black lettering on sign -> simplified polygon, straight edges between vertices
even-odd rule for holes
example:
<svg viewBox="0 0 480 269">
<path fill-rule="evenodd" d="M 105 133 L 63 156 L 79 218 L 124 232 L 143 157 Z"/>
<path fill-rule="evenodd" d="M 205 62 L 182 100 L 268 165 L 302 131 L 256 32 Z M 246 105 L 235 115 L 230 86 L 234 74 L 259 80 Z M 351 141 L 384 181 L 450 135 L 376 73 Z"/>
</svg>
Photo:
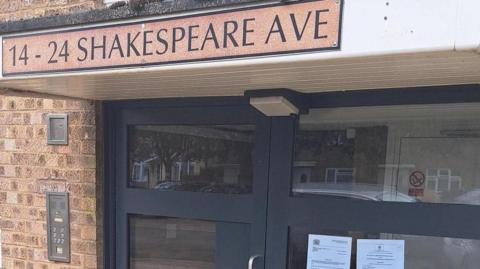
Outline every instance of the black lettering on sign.
<svg viewBox="0 0 480 269">
<path fill-rule="evenodd" d="M 130 57 L 131 55 L 131 51 L 133 51 L 134 52 L 136 56 L 140 56 L 140 54 L 137 48 L 136 48 L 134 43 L 139 36 L 140 34 L 140 32 L 137 32 L 134 38 L 132 40 L 132 36 L 131 33 L 128 33 L 127 36 L 127 57 Z"/>
<path fill-rule="evenodd" d="M 153 55 L 153 51 L 152 53 L 149 49 L 149 45 L 153 43 L 153 40 L 150 39 L 150 34 L 153 34 L 153 30 L 143 31 L 143 56 L 146 56 Z"/>
<path fill-rule="evenodd" d="M 83 56 L 78 56 L 77 59 L 78 61 L 82 62 L 86 60 L 88 56 L 88 51 L 86 47 L 82 44 L 82 40 L 83 42 L 87 42 L 89 40 L 85 37 L 83 37 L 78 40 L 77 45 L 78 49 L 83 53 Z"/>
<path fill-rule="evenodd" d="M 329 11 L 329 9 L 325 9 L 321 10 L 317 10 L 316 12 L 315 25 L 315 30 L 314 39 L 323 39 L 329 37 L 326 35 L 321 35 L 320 32 L 320 27 L 321 25 L 325 25 L 329 22 L 325 21 L 321 21 L 320 19 L 321 13 L 328 13 Z"/>
<path fill-rule="evenodd" d="M 297 41 L 300 41 L 302 38 L 312 13 L 313 12 L 309 11 L 304 23 L 301 32 L 297 24 L 296 17 L 294 13 L 291 13 L 290 16 L 295 33 L 295 34 Z"/>
<path fill-rule="evenodd" d="M 68 40 L 67 40 L 63 42 L 63 43 L 57 56 L 58 45 L 57 42 L 53 41 L 50 42 L 48 46 L 50 48 L 52 48 L 52 52 L 50 58 L 48 62 L 48 64 L 53 64 L 58 63 L 58 59 L 63 57 L 63 61 L 66 62 L 68 62 L 69 53 L 68 48 Z"/>
<path fill-rule="evenodd" d="M 181 27 L 174 27 L 173 30 L 172 48 L 172 52 L 175 53 L 176 51 L 176 46 L 177 42 L 182 41 L 185 36 L 185 29 Z M 178 35 L 178 32 L 180 32 L 180 35 Z"/>
<path fill-rule="evenodd" d="M 248 34 L 253 33 L 254 33 L 254 30 L 250 28 L 249 27 L 249 23 L 255 21 L 255 18 L 248 18 L 243 20 L 243 34 L 242 45 L 245 46 L 253 46 L 256 44 L 253 42 L 248 42 Z"/>
<path fill-rule="evenodd" d="M 58 47 L 56 42 L 55 41 L 51 41 L 48 46 L 50 48 L 52 48 L 53 52 L 52 50 L 51 56 L 48 62 L 50 64 L 56 63 L 59 61 L 55 59 L 54 59 L 56 55 L 57 51 L 57 47 Z"/>
<path fill-rule="evenodd" d="M 157 65 L 173 63 L 183 63 L 260 56 L 277 55 L 325 50 L 340 50 L 340 23 L 343 0 L 312 0 L 310 1 L 290 1 L 286 3 L 275 3 L 246 8 L 208 12 L 204 14 L 163 18 L 153 18 L 138 22 L 120 22 L 114 25 L 104 26 L 93 25 L 76 29 L 62 29 L 39 33 L 28 33 L 3 37 L 3 62 L 2 75 L 6 77 L 29 74 L 83 70 L 109 69 L 115 67 L 127 67 Z"/>
<path fill-rule="evenodd" d="M 124 57 L 124 53 L 122 48 L 121 45 L 120 40 L 118 34 L 115 34 L 115 36 L 109 53 L 108 58 L 110 59 L 112 56 L 113 51 L 116 50 L 118 51 L 119 56 L 123 58 Z"/>
<path fill-rule="evenodd" d="M 16 66 L 16 45 L 15 45 L 8 50 L 11 52 L 12 52 L 12 65 L 15 66 Z"/>
<path fill-rule="evenodd" d="M 216 35 L 214 27 L 212 23 L 210 23 L 206 34 L 205 35 L 201 48 L 201 50 L 204 50 L 205 44 L 206 46 L 207 41 L 213 41 L 215 45 L 215 48 L 219 49 L 219 44 L 218 42 L 217 35 Z"/>
<path fill-rule="evenodd" d="M 160 29 L 157 33 L 157 41 L 162 44 L 164 49 L 162 51 L 156 50 L 156 54 L 158 55 L 162 55 L 166 53 L 168 51 L 169 45 L 166 39 L 164 39 L 161 35 L 163 31 L 166 34 L 168 34 L 168 30 L 166 29 Z"/>
<path fill-rule="evenodd" d="M 105 59 L 106 57 L 106 37 L 107 36 L 103 35 L 102 40 L 100 44 L 96 44 L 95 39 L 95 37 L 92 37 L 91 40 L 91 60 L 95 60 L 95 49 L 101 49 L 102 51 L 102 59 Z"/>
<path fill-rule="evenodd" d="M 25 45 L 23 46 L 18 59 L 20 62 L 23 61 L 23 64 L 26 65 L 28 64 L 28 58 L 29 60 L 28 54 L 28 50 L 27 45 Z M 11 52 L 12 52 L 12 65 L 15 66 L 16 66 L 17 60 L 17 56 L 16 45 L 15 45 L 8 50 Z"/>
<path fill-rule="evenodd" d="M 60 51 L 59 56 L 59 57 L 63 57 L 65 62 L 68 62 L 68 58 L 70 54 L 69 55 L 68 48 L 68 40 L 64 42 Z"/>
<path fill-rule="evenodd" d="M 24 62 L 24 65 L 28 65 L 27 64 L 29 58 L 28 57 L 27 49 L 27 45 L 25 45 L 22 49 L 21 53 L 20 54 L 19 60 Z"/>
<path fill-rule="evenodd" d="M 227 48 L 228 46 L 228 39 L 232 43 L 234 47 L 238 47 L 238 43 L 233 35 L 235 34 L 235 33 L 238 29 L 238 23 L 235 21 L 226 21 L 224 24 L 224 33 L 223 48 Z M 228 25 L 233 25 L 233 29 L 229 30 L 230 28 L 230 26 Z"/>
<path fill-rule="evenodd" d="M 198 51 L 199 49 L 198 47 L 194 48 L 193 47 L 192 42 L 193 44 L 193 40 L 200 38 L 199 37 L 198 33 L 194 34 L 194 28 L 196 31 L 199 27 L 199 25 L 193 25 L 188 27 L 188 50 L 189 52 L 194 51 Z"/>
<path fill-rule="evenodd" d="M 279 34 L 282 41 L 283 42 L 287 42 L 280 19 L 280 18 L 277 14 L 271 27 L 267 38 L 265 44 L 268 44 L 270 39 L 271 35 L 277 33 Z"/>
</svg>

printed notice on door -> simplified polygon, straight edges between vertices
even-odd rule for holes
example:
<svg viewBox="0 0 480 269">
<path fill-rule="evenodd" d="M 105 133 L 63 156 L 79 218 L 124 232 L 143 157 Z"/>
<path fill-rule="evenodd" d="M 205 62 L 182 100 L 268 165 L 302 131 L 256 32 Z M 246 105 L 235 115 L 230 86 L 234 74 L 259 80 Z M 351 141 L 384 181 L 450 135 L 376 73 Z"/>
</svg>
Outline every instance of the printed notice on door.
<svg viewBox="0 0 480 269">
<path fill-rule="evenodd" d="M 361 240 L 357 240 L 357 269 L 404 269 L 405 249 L 405 245 L 404 240 L 369 240 L 365 239 Z"/>
<path fill-rule="evenodd" d="M 352 238 L 348 237 L 344 237 L 320 235 L 316 235 L 310 234 L 308 240 L 308 246 L 307 269 L 350 269 L 351 252 L 352 244 Z"/>
</svg>

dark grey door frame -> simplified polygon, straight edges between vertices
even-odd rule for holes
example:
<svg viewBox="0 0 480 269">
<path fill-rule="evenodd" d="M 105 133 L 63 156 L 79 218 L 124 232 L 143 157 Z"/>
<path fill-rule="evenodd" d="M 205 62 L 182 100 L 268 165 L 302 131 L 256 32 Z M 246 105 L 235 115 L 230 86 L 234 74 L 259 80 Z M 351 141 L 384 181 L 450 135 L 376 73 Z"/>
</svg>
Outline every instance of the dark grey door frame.
<svg viewBox="0 0 480 269">
<path fill-rule="evenodd" d="M 256 180 L 258 186 L 253 186 L 266 196 L 249 199 L 237 198 L 228 201 L 219 195 L 214 197 L 208 195 L 192 194 L 190 201 L 200 202 L 204 197 L 211 201 L 226 202 L 237 208 L 243 214 L 234 214 L 226 210 L 222 216 L 216 214 L 218 208 L 212 208 L 189 214 L 189 208 L 182 204 L 179 211 L 171 211 L 154 208 L 141 208 L 126 204 L 122 196 L 131 195 L 147 201 L 156 199 L 177 201 L 181 204 L 181 198 L 174 194 L 167 194 L 161 198 L 142 195 L 134 190 L 126 190 L 126 180 L 120 178 L 116 162 L 121 145 L 116 142 L 120 139 L 125 139 L 119 129 L 122 123 L 118 114 L 129 110 L 133 111 L 171 109 L 180 109 L 196 115 L 182 118 L 185 123 L 219 123 L 224 122 L 228 124 L 240 123 L 248 115 L 257 114 L 249 107 L 247 98 L 230 97 L 226 98 L 185 98 L 148 101 L 133 101 L 107 102 L 104 106 L 104 190 L 103 195 L 105 204 L 104 219 L 104 236 L 105 268 L 125 268 L 115 264 L 117 256 L 127 257 L 126 227 L 125 216 L 131 211 L 189 217 L 210 218 L 214 220 L 234 220 L 247 222 L 267 216 L 267 224 L 258 222 L 257 232 L 251 235 L 265 242 L 252 250 L 251 255 L 265 251 L 265 269 L 287 269 L 289 227 L 300 225 L 335 230 L 348 230 L 416 234 L 421 235 L 462 237 L 480 239 L 480 216 L 478 206 L 437 204 L 415 204 L 388 202 L 351 201 L 329 197 L 293 197 L 290 193 L 294 136 L 297 125 L 297 117 L 279 117 L 270 119 L 261 116 L 257 118 L 258 127 L 262 130 L 260 138 L 263 142 L 262 171 L 256 171 L 257 176 L 266 180 Z M 480 87 L 476 85 L 429 87 L 410 89 L 326 93 L 303 95 L 304 108 L 314 108 L 385 105 L 458 103 L 465 102 L 480 102 Z M 139 114 L 131 116 L 140 121 L 159 120 L 151 112 L 145 119 Z M 240 117 L 228 108 L 243 108 Z M 125 247 L 116 254 L 116 247 L 119 243 Z M 120 180 L 125 183 L 121 188 L 115 184 Z M 263 263 L 257 264 L 256 269 L 263 268 Z M 116 238 L 121 229 L 123 237 Z M 268 215 L 265 208 L 268 200 Z M 164 118 L 166 123 L 170 119 Z"/>
<path fill-rule="evenodd" d="M 106 244 L 106 268 L 127 269 L 129 261 L 128 222 L 128 216 L 132 214 L 172 217 L 250 224 L 250 255 L 259 255 L 264 256 L 265 248 L 268 179 L 270 127 L 270 119 L 262 115 L 251 107 L 243 98 L 199 98 L 190 100 L 185 99 L 144 102 L 124 102 L 107 104 L 105 108 L 106 123 L 105 136 L 108 140 L 105 144 L 106 156 L 105 162 L 106 166 L 105 177 L 106 183 L 104 195 L 109 209 L 105 217 L 105 224 L 109 228 L 105 230 Z M 136 189 L 127 187 L 127 126 L 136 124 L 191 125 L 221 125 L 250 124 L 255 125 L 255 136 L 253 194 L 245 195 L 202 193 L 171 191 L 160 192 L 153 190 Z M 264 268 L 263 259 L 257 259 L 255 263 L 255 269 Z M 245 269 L 249 259 L 245 259 Z"/>
<path fill-rule="evenodd" d="M 387 233 L 480 239 L 480 207 L 473 205 L 383 202 L 340 199 L 327 196 L 293 196 L 291 192 L 291 185 L 294 145 L 294 136 L 298 123 L 298 117 L 277 117 L 272 119 L 271 139 L 270 180 L 268 203 L 266 259 L 266 269 L 287 269 L 288 263 L 288 244 L 290 227 L 302 227 L 334 231 L 359 231 L 376 233 L 380 232 Z M 480 102 L 480 87 L 476 85 L 466 85 L 462 86 L 428 87 L 423 88 L 376 91 L 312 94 L 306 99 L 310 108 L 395 105 L 412 104 L 433 104 L 457 102 Z"/>
</svg>

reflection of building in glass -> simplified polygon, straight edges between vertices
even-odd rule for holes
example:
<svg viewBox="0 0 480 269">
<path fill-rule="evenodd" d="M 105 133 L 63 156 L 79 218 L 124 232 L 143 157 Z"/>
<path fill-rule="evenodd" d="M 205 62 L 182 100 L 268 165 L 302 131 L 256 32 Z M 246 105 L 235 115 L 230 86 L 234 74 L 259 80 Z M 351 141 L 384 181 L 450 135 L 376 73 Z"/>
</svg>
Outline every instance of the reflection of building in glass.
<svg viewBox="0 0 480 269">
<path fill-rule="evenodd" d="M 293 182 L 296 183 L 305 183 L 312 182 L 312 171 L 316 165 L 316 162 L 312 161 L 296 161 L 298 162 L 294 162 L 293 171 Z"/>
<path fill-rule="evenodd" d="M 383 178 L 379 178 L 379 166 L 385 163 L 388 127 L 383 126 L 379 126 L 348 128 L 333 130 L 328 128 L 316 130 L 316 126 L 311 129 L 307 128 L 301 131 L 297 134 L 296 141 L 294 171 L 294 182 L 356 183 L 369 184 L 377 184 L 379 180 L 383 183 Z M 306 176 L 307 180 L 303 182 L 300 177 L 302 173 Z"/>
<path fill-rule="evenodd" d="M 475 197 L 479 188 L 480 170 L 480 126 L 474 112 L 477 108 L 471 107 L 472 111 L 466 112 L 464 106 L 460 107 L 453 106 L 446 108 L 440 105 L 427 108 L 420 106 L 411 106 L 407 109 L 401 107 L 368 109 L 364 108 L 321 109 L 302 116 L 300 128 L 296 135 L 295 152 L 295 163 L 315 163 L 310 169 L 310 175 L 304 186 L 294 185 L 295 190 L 305 192 L 310 188 L 312 193 L 322 194 L 340 192 L 355 196 L 369 192 L 368 196 L 373 198 L 373 192 L 381 193 L 381 200 L 398 201 L 409 200 L 427 202 L 456 203 L 478 203 L 470 198 L 468 202 L 460 201 L 466 197 Z M 424 179 L 419 185 L 410 183 L 410 177 L 413 171 L 422 171 Z M 294 166 L 294 176 L 300 168 L 307 176 L 306 167 Z M 412 199 L 403 199 L 410 194 Z M 294 180 L 297 184 L 304 181 Z"/>
<path fill-rule="evenodd" d="M 252 182 L 252 159 L 254 136 L 254 129 L 250 126 L 160 126 L 150 125 L 148 126 L 137 126 L 130 128 L 130 135 L 131 151 L 129 157 L 130 173 L 130 186 L 135 187 L 163 190 L 194 191 L 232 193 L 250 193 Z"/>
<path fill-rule="evenodd" d="M 325 182 L 328 183 L 342 183 L 353 182 L 355 177 L 355 169 L 353 168 L 327 168 L 326 171 Z"/>
<path fill-rule="evenodd" d="M 172 165 L 172 166 L 167 169 L 165 164 L 161 162 L 158 157 L 154 157 L 143 161 L 135 162 L 132 168 L 131 177 L 132 181 L 143 183 L 147 183 L 155 185 L 163 181 L 180 181 L 183 179 L 194 176 L 198 176 L 200 174 L 200 170 L 205 166 L 200 162 L 193 161 L 175 162 Z"/>
<path fill-rule="evenodd" d="M 433 191 L 437 192 L 448 191 L 458 191 L 462 190 L 462 178 L 459 176 L 452 176 L 451 169 L 427 169 L 426 184 L 426 188 Z"/>
<path fill-rule="evenodd" d="M 464 193 L 478 188 L 478 179 L 480 175 L 480 159 L 478 153 L 480 146 L 480 141 L 478 138 L 462 137 L 436 137 L 435 135 L 440 133 L 440 126 L 435 126 L 436 128 L 431 127 L 430 137 L 412 137 L 402 138 L 401 147 L 401 152 L 399 162 L 404 163 L 408 162 L 415 165 L 415 170 L 425 171 L 425 195 L 420 199 L 425 202 L 456 202 L 460 196 Z M 400 172 L 398 173 L 399 191 L 403 191 L 409 188 L 408 183 L 409 172 Z M 435 129 L 438 133 L 433 132 Z"/>
</svg>

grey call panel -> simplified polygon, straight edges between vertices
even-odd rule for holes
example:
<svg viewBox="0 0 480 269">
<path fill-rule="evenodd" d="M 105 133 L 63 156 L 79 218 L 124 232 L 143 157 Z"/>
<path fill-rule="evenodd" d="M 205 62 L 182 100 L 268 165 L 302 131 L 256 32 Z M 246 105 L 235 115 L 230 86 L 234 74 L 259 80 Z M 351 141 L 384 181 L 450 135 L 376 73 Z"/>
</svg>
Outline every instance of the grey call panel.
<svg viewBox="0 0 480 269">
<path fill-rule="evenodd" d="M 69 210 L 69 198 L 68 193 L 49 192 L 47 195 L 47 213 L 48 251 L 48 257 L 50 261 L 70 262 L 70 233 Z"/>
<path fill-rule="evenodd" d="M 68 145 L 68 114 L 47 114 L 47 144 L 52 145 Z"/>
</svg>

